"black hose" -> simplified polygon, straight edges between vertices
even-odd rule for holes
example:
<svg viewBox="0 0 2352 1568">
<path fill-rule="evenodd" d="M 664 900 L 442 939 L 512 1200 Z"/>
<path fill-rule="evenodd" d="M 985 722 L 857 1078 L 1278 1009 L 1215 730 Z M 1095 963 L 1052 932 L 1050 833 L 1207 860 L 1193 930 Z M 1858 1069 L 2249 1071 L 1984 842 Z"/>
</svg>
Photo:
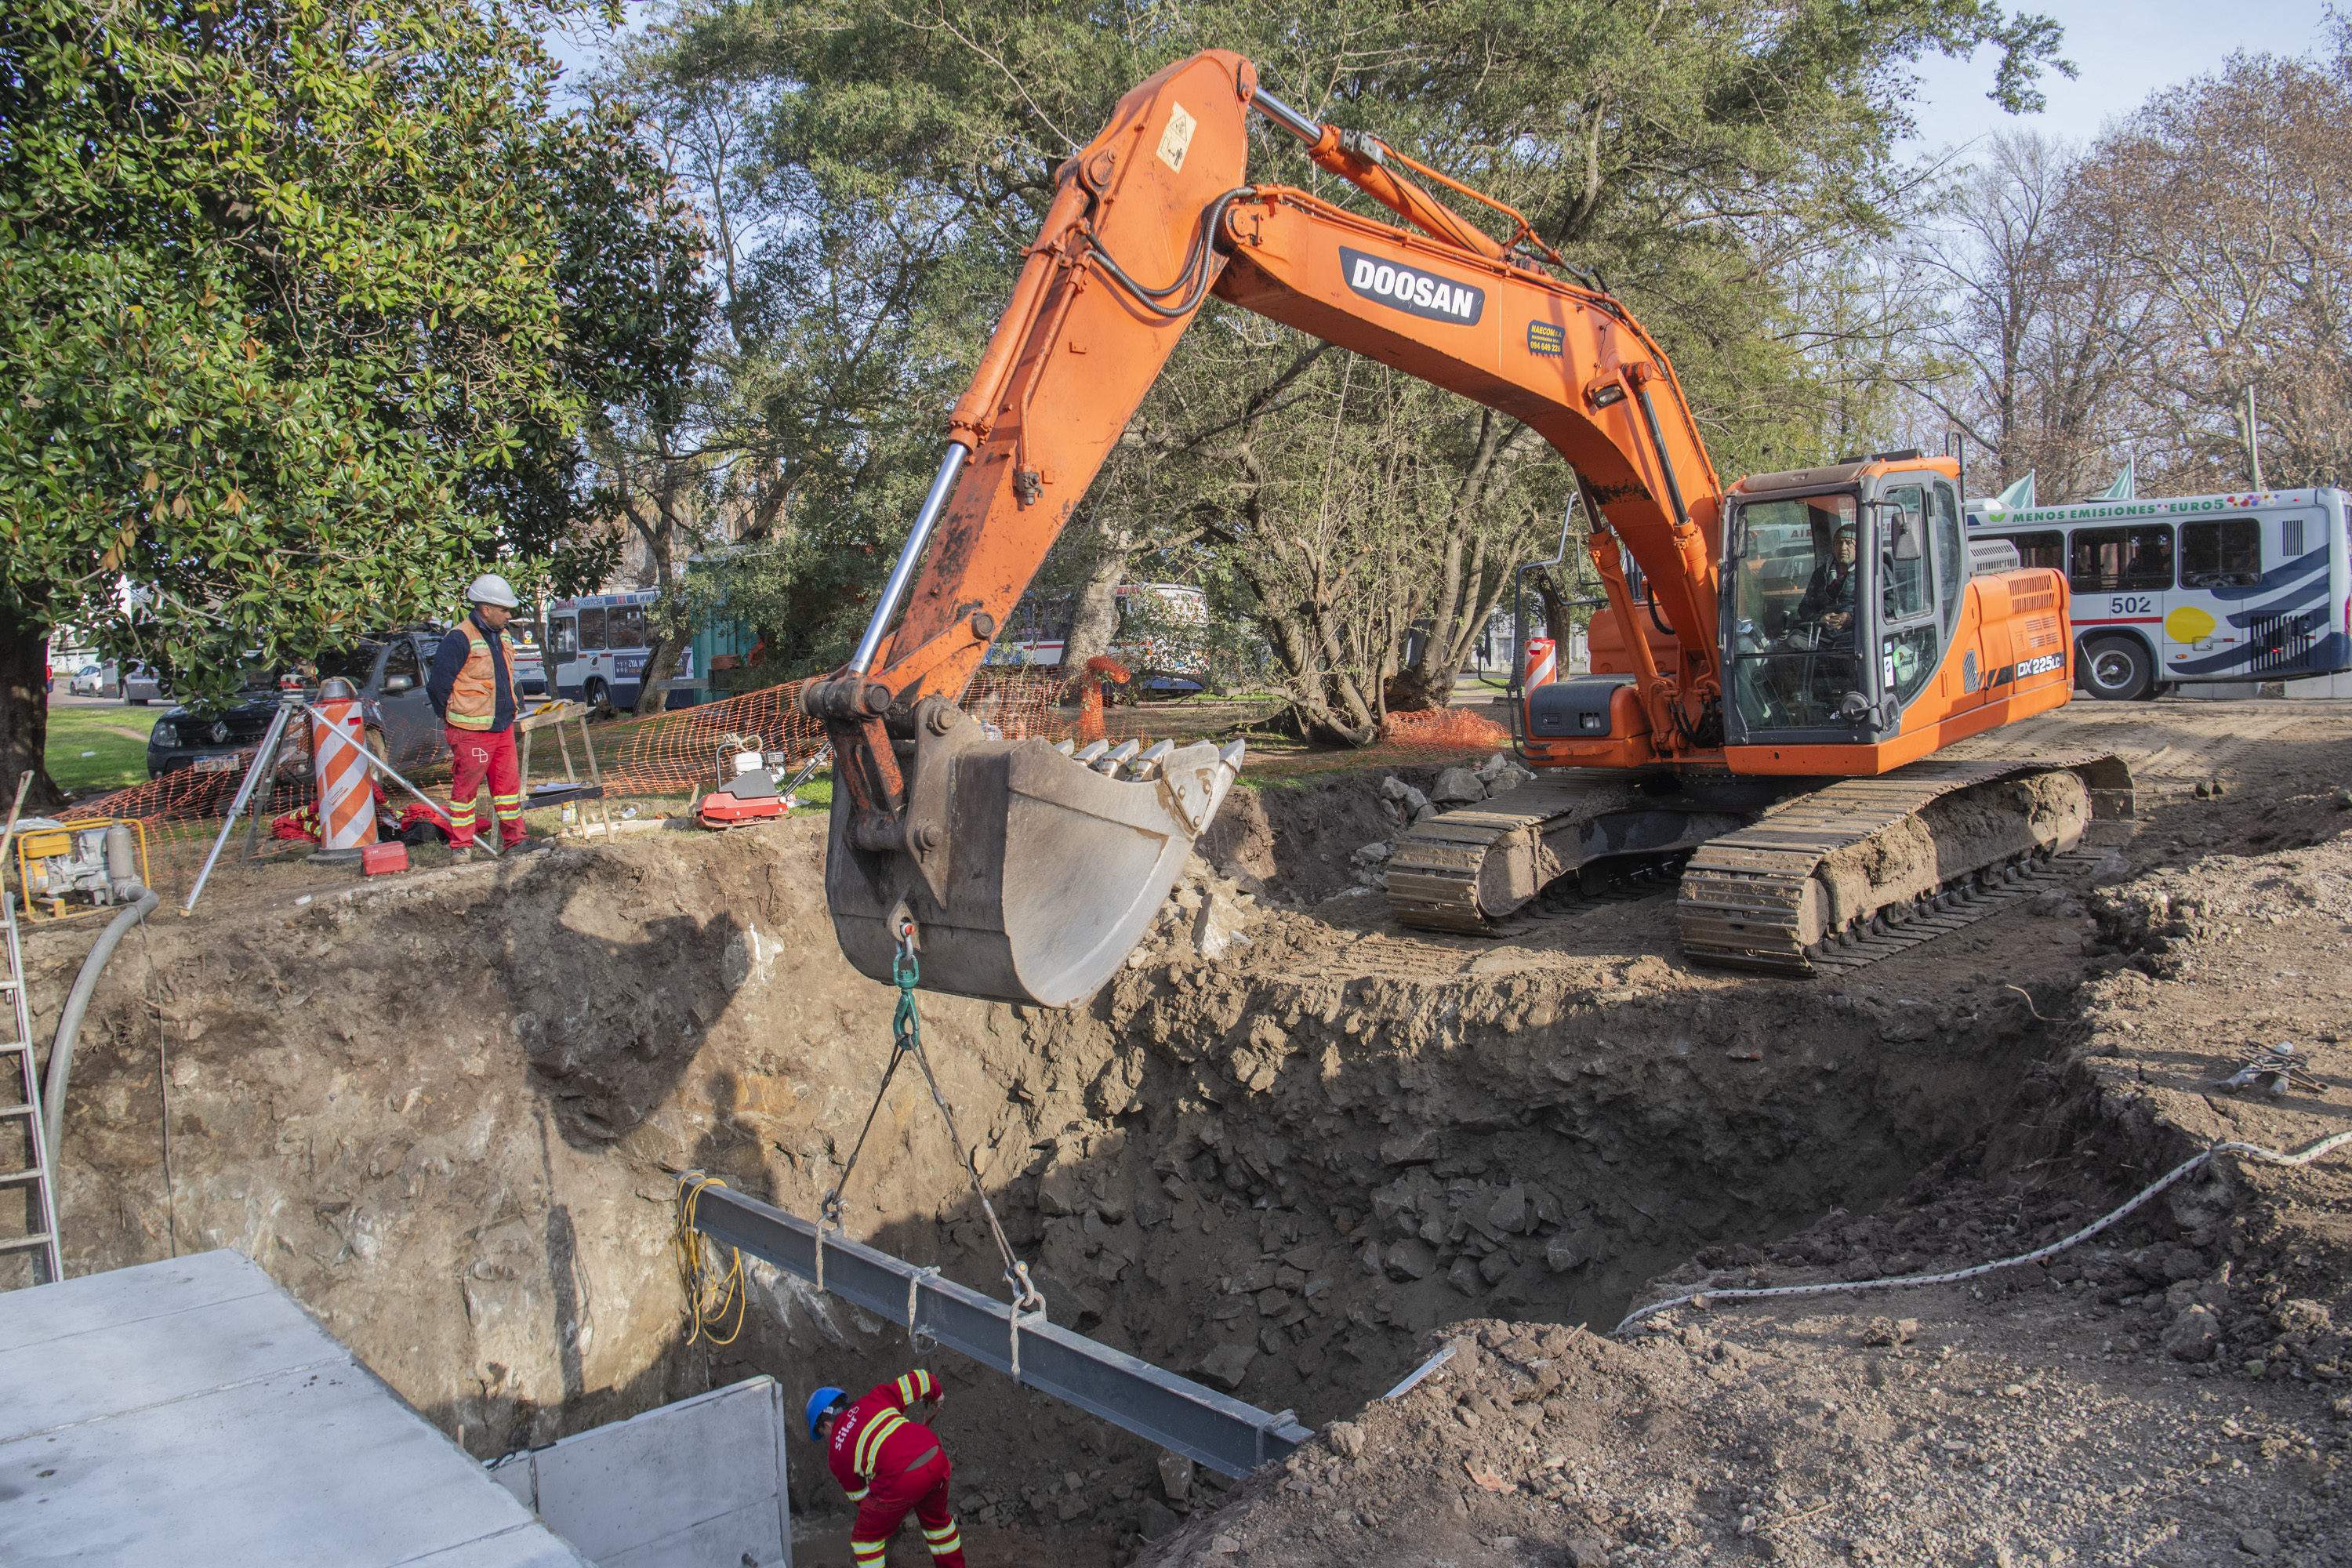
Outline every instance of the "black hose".
<svg viewBox="0 0 2352 1568">
<path fill-rule="evenodd" d="M 1214 245 L 1214 231 L 1225 211 L 1235 199 L 1250 195 L 1255 187 L 1241 187 L 1226 192 L 1204 209 L 1192 248 L 1176 280 L 1159 289 L 1142 284 L 1128 274 L 1090 230 L 1084 237 L 1092 254 L 1099 259 L 1107 275 L 1130 295 L 1134 301 L 1150 312 L 1171 320 L 1188 316 L 1198 308 L 1208 288 Z M 1181 290 L 1186 294 L 1183 301 L 1172 309 L 1160 302 Z"/>
<path fill-rule="evenodd" d="M 1663 635 L 1671 638 L 1676 636 L 1673 629 L 1664 623 L 1659 616 L 1654 590 L 1651 590 L 1644 602 L 1653 623 Z"/>
</svg>

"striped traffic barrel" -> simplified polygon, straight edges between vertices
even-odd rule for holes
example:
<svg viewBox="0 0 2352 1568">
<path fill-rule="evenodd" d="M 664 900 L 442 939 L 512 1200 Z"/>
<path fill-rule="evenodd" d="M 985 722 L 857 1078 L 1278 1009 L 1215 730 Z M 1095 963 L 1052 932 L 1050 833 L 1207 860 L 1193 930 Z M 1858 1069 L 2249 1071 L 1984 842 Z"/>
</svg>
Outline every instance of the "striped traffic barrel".
<svg viewBox="0 0 2352 1568">
<path fill-rule="evenodd" d="M 362 706 L 348 681 L 332 678 L 322 685 L 313 721 L 314 778 L 319 796 L 317 812 L 321 837 L 321 858 L 357 858 L 362 849 L 376 842 L 374 803 L 363 740 Z"/>
<path fill-rule="evenodd" d="M 1526 642 L 1525 689 L 1531 690 L 1537 687 L 1553 682 L 1557 678 L 1557 650 L 1555 639 L 1548 637 L 1530 637 Z"/>
</svg>

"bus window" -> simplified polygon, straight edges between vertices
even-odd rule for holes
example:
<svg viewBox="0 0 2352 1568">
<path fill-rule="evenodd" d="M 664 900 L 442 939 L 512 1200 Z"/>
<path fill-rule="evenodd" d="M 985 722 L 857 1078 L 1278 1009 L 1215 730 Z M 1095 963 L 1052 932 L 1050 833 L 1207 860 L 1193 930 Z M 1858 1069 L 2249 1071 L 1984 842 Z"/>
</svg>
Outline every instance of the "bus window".
<svg viewBox="0 0 2352 1568">
<path fill-rule="evenodd" d="M 646 646 L 644 607 L 636 605 L 622 605 L 612 608 L 608 624 L 609 646 L 614 648 L 640 648 Z"/>
<path fill-rule="evenodd" d="M 2183 587 L 2258 586 L 2261 577 L 2261 526 L 2253 517 L 2186 522 L 2180 528 L 2180 581 Z"/>
<path fill-rule="evenodd" d="M 602 650 L 605 646 L 605 611 L 601 607 L 582 609 L 579 614 L 579 647 L 583 650 Z"/>
<path fill-rule="evenodd" d="M 569 616 L 553 618 L 550 624 L 552 641 L 552 653 L 558 660 L 567 659 L 577 654 L 579 645 L 576 622 Z"/>
<path fill-rule="evenodd" d="M 2169 525 L 2146 525 L 2127 528 L 2077 529 L 2072 534 L 2068 574 L 2071 586 L 2078 593 L 2106 593 L 2170 589 L 2173 582 L 2173 537 Z"/>
<path fill-rule="evenodd" d="M 2010 536 L 2019 553 L 2021 567 L 2042 568 L 2064 571 L 2064 535 L 2059 530 L 2016 534 Z"/>
</svg>

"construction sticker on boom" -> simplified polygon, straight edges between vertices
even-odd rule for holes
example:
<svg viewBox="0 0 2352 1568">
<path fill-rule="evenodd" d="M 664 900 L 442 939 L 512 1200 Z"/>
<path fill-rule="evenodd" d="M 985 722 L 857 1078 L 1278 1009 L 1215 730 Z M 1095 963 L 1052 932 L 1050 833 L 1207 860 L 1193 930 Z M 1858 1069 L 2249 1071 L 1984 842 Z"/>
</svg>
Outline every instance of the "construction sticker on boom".
<svg viewBox="0 0 2352 1568">
<path fill-rule="evenodd" d="M 1435 275 L 1423 273 L 1342 246 L 1340 252 L 1344 275 L 1351 289 L 1361 296 L 1422 318 L 1466 325 L 1477 323 L 1483 312 L 1484 290 Z"/>
<path fill-rule="evenodd" d="M 1157 154 L 1172 171 L 1181 172 L 1198 121 L 1180 103 L 1172 105 L 1171 116 L 1157 148 Z"/>
</svg>

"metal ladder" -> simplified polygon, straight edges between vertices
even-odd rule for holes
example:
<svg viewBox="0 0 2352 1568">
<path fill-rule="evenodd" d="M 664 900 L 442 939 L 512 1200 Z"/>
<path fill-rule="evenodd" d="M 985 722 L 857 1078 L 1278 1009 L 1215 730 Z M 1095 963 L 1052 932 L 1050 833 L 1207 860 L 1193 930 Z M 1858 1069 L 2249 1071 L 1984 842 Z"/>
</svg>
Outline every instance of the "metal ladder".
<svg viewBox="0 0 2352 1568">
<path fill-rule="evenodd" d="M 15 1074 L 0 1073 L 0 1167 L 13 1163 L 21 1152 L 26 1163 L 22 1169 L 0 1169 L 0 1194 L 24 1188 L 27 1193 L 28 1234 L 0 1238 L 0 1258 L 30 1252 L 35 1284 L 57 1283 L 63 1279 L 55 1192 L 40 1108 L 39 1090 L 14 895 L 0 887 L 0 931 L 5 932 L 5 970 L 0 970 L 0 986 L 9 1003 L 0 1027 L 0 1059 L 14 1058 Z M 11 808 L 5 830 L 0 830 L 0 861 L 4 861 L 16 827 L 18 808 Z M 7 1099 L 13 1080 L 15 1100 Z"/>
</svg>

